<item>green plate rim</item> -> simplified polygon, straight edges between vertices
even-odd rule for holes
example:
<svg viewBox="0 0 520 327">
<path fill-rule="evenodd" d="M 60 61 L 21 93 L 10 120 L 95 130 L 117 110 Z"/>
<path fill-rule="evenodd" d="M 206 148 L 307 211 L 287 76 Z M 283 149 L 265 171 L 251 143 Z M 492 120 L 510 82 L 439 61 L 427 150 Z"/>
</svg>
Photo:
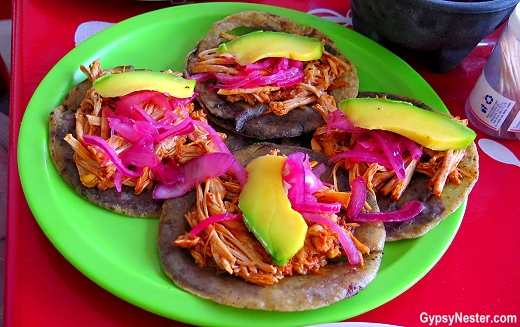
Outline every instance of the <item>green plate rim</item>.
<svg viewBox="0 0 520 327">
<path fill-rule="evenodd" d="M 449 247 L 460 226 L 466 206 L 466 201 L 451 215 L 426 235 L 418 239 L 387 243 L 381 268 L 377 278 L 356 296 L 321 309 L 286 313 L 232 308 L 201 299 L 177 289 L 157 266 L 158 258 L 153 248 L 158 219 L 132 219 L 108 212 L 80 199 L 57 174 L 48 154 L 48 113 L 61 102 L 68 90 L 85 78 L 78 68 L 80 64 L 86 65 L 101 56 L 103 68 L 128 63 L 111 57 L 110 53 L 117 53 L 117 47 L 135 41 L 136 35 L 143 35 L 174 24 L 173 19 L 194 21 L 205 15 L 223 17 L 232 13 L 248 10 L 266 11 L 288 17 L 302 24 L 317 27 L 334 39 L 349 58 L 359 57 L 359 62 L 354 61 L 359 71 L 361 91 L 396 92 L 418 99 L 440 111 L 448 111 L 440 98 L 422 77 L 407 64 L 382 46 L 347 28 L 322 18 L 290 9 L 260 4 L 223 2 L 188 4 L 152 11 L 120 22 L 89 38 L 66 55 L 53 67 L 38 86 L 28 105 L 21 124 L 18 145 L 18 166 L 22 187 L 33 215 L 48 238 L 66 259 L 86 276 L 111 293 L 139 307 L 165 317 L 196 325 L 247 326 L 284 326 L 316 324 L 344 320 L 371 310 L 397 297 L 415 284 L 432 269 Z M 123 267 L 128 259 L 123 247 L 109 239 L 110 232 L 131 225 L 128 238 L 146 243 L 147 247 L 143 252 L 149 257 L 131 259 L 133 265 L 146 264 L 149 259 L 155 263 L 154 267 L 143 266 L 142 271 Z M 200 35 L 205 31 L 209 22 L 193 29 Z M 132 58 L 139 62 L 143 59 L 133 52 L 124 58 Z M 153 61 L 147 60 L 151 64 L 145 68 L 159 69 Z M 391 83 L 381 80 L 385 76 L 392 77 Z M 78 211 L 75 204 L 81 209 L 80 219 L 76 219 Z M 172 60 L 180 67 L 179 59 Z"/>
</svg>

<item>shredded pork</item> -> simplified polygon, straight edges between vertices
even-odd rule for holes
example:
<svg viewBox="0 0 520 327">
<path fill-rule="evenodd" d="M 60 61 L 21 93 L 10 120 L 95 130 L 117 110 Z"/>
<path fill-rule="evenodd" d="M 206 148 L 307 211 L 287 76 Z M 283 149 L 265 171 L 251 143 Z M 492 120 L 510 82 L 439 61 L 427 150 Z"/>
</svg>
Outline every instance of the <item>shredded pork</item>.
<svg viewBox="0 0 520 327">
<path fill-rule="evenodd" d="M 275 284 L 286 276 L 313 274 L 319 273 L 319 269 L 327 264 L 329 259 L 342 257 L 341 247 L 338 239 L 338 235 L 326 227 L 316 223 L 309 223 L 306 239 L 304 245 L 286 265 L 282 266 L 273 265 L 271 257 L 254 235 L 247 228 L 243 220 L 234 220 L 212 224 L 196 236 L 187 232 L 179 237 L 175 242 L 177 246 L 189 249 L 200 268 L 216 265 L 217 269 L 240 277 L 252 283 L 264 286 Z M 240 212 L 237 206 L 240 185 L 233 179 L 212 178 L 196 188 L 197 200 L 195 208 L 185 216 L 192 228 L 204 219 L 216 214 Z M 350 198 L 350 192 L 337 192 L 333 186 L 326 186 L 315 194 L 321 201 L 331 203 L 340 201 L 345 209 Z M 340 223 L 341 227 L 350 235 L 359 251 L 363 253 L 368 253 L 369 249 L 354 237 L 353 232 L 358 225 L 353 223 L 345 223 L 342 216 L 331 215 L 327 217 Z"/>
<path fill-rule="evenodd" d="M 230 102 L 244 101 L 248 103 L 269 103 L 269 109 L 266 113 L 272 112 L 277 115 L 284 115 L 292 110 L 305 105 L 313 105 L 324 118 L 337 107 L 334 98 L 326 92 L 347 83 L 345 82 L 336 82 L 336 79 L 351 68 L 347 63 L 329 53 L 324 50 L 321 59 L 305 62 L 303 69 L 305 76 L 303 81 L 296 85 L 282 88 L 270 85 L 249 88 L 219 89 L 217 93 L 225 97 Z M 237 63 L 231 58 L 221 58 L 216 52 L 216 48 L 203 51 L 197 55 L 199 60 L 193 67 L 192 74 L 203 73 L 223 73 L 236 76 L 240 70 Z M 224 38 L 235 38 L 224 33 Z M 265 70 L 260 72 L 265 75 L 270 72 Z"/>
<path fill-rule="evenodd" d="M 104 113 L 104 108 L 111 108 L 115 106 L 114 99 L 101 97 L 95 89 L 91 86 L 76 113 L 76 136 L 69 134 L 64 138 L 74 150 L 74 159 L 83 185 L 90 188 L 95 187 L 101 190 L 114 187 L 114 182 L 117 170 L 112 162 L 104 152 L 95 146 L 87 145 L 83 140 L 83 135 L 93 135 L 102 137 L 118 154 L 130 147 L 131 143 L 110 130 L 107 118 Z M 170 158 L 181 164 L 199 155 L 211 152 L 217 152 L 218 148 L 205 130 L 196 126 L 194 132 L 186 136 L 175 136 L 169 137 L 155 145 L 155 152 L 159 160 Z M 154 177 L 149 169 L 144 169 L 142 175 L 137 178 L 124 178 L 121 184 L 133 187 L 136 194 L 141 193 L 145 188 L 153 186 Z M 93 82 L 102 76 L 108 74 L 124 72 L 126 67 L 119 68 L 115 70 L 103 70 L 98 59 L 87 68 L 81 65 L 81 70 L 86 74 L 89 81 Z M 179 106 L 173 109 L 174 114 L 181 118 L 189 117 L 193 119 L 207 123 L 207 119 L 202 110 L 196 110 L 192 102 L 183 108 Z M 157 105 L 148 103 L 143 105 L 144 111 L 153 118 L 157 120 L 163 119 L 167 110 Z M 179 75 L 182 74 L 168 71 L 164 73 Z M 224 139 L 226 134 L 218 134 Z"/>
<path fill-rule="evenodd" d="M 423 156 L 417 160 L 412 159 L 412 155 L 408 152 L 404 158 L 405 168 L 405 178 L 401 180 L 398 178 L 393 170 L 376 163 L 354 162 L 347 160 L 342 161 L 343 165 L 349 172 L 349 179 L 352 180 L 358 176 L 363 176 L 367 186 L 368 190 L 375 194 L 380 194 L 384 196 L 390 196 L 391 199 L 397 201 L 409 184 L 413 174 L 417 172 L 425 174 L 430 177 L 429 185 L 432 189 L 432 194 L 440 196 L 446 183 L 460 184 L 465 173 L 457 167 L 464 157 L 466 149 L 456 150 L 436 151 L 422 147 L 423 152 Z M 348 133 L 334 128 L 328 131 L 326 126 L 321 126 L 316 131 L 311 142 L 312 149 L 331 157 L 342 152 L 353 149 L 356 143 L 356 139 L 352 133 Z M 467 125 L 467 120 L 462 120 L 457 117 L 452 118 L 462 124 Z"/>
</svg>

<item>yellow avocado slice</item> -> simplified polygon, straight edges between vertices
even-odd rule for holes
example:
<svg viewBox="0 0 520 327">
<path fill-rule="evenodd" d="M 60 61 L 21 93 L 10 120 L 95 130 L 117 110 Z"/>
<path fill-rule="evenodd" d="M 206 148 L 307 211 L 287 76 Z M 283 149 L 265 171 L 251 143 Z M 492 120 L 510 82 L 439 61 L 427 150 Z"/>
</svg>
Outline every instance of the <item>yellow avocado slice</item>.
<svg viewBox="0 0 520 327">
<path fill-rule="evenodd" d="M 226 43 L 221 44 L 217 49 L 217 54 L 221 56 L 230 56 L 234 57 L 238 64 L 243 65 L 252 63 L 264 58 L 272 57 L 287 58 L 303 61 L 317 60 L 322 57 L 323 45 L 319 39 L 280 32 L 262 31 L 256 31 L 241 36 Z"/>
<path fill-rule="evenodd" d="M 188 98 L 194 95 L 195 80 L 188 80 L 176 75 L 154 71 L 140 70 L 136 71 L 130 71 L 122 73 L 104 75 L 96 80 L 93 85 L 100 95 L 104 97 L 114 97 L 123 96 L 132 92 L 146 90 L 161 92 L 177 98 Z"/>
<path fill-rule="evenodd" d="M 450 149 L 456 150 L 465 148 L 473 142 L 476 136 L 475 132 L 466 126 L 444 115 L 431 111 L 419 108 L 408 102 L 379 98 L 351 98 L 340 102 L 338 106 L 352 124 L 359 127 L 371 130 L 384 130 L 394 132 L 410 139 L 430 149 L 435 150 L 442 151 Z"/>
<path fill-rule="evenodd" d="M 262 156 L 252 160 L 247 166 L 248 179 L 239 197 L 239 207 L 243 214 L 245 223 L 272 257 L 274 264 L 281 266 L 285 265 L 297 252 L 304 244 L 307 231 L 307 225 L 300 213 L 292 209 L 291 204 L 283 188 L 282 171 L 286 158 L 279 156 Z"/>
</svg>

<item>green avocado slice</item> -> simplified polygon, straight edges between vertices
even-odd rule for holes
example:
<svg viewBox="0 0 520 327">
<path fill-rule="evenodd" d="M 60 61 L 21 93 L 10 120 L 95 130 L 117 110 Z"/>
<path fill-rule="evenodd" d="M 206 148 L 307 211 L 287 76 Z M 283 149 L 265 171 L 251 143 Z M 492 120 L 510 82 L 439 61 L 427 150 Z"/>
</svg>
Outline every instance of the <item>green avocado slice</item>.
<svg viewBox="0 0 520 327">
<path fill-rule="evenodd" d="M 154 71 L 142 70 L 130 71 L 122 73 L 104 75 L 96 80 L 93 85 L 100 95 L 104 97 L 114 97 L 123 96 L 132 92 L 146 90 L 161 92 L 177 98 L 188 98 L 194 95 L 195 80 L 188 80 L 176 75 Z"/>
<path fill-rule="evenodd" d="M 234 57 L 238 64 L 243 65 L 252 63 L 264 58 L 273 57 L 295 59 L 295 60 L 304 61 L 316 60 L 322 57 L 323 45 L 319 39 L 280 32 L 262 31 L 256 31 L 241 36 L 226 43 L 222 43 L 217 49 L 217 54 L 221 56 L 230 56 Z"/>
<path fill-rule="evenodd" d="M 384 130 L 394 132 L 410 139 L 430 149 L 441 151 L 452 149 L 457 150 L 468 147 L 474 140 L 476 136 L 475 132 L 466 126 L 454 120 L 449 117 L 436 112 L 422 109 L 408 102 L 379 98 L 351 98 L 338 103 L 339 108 L 353 125 L 359 127 L 371 130 Z"/>
<path fill-rule="evenodd" d="M 282 171 L 286 158 L 281 156 L 273 156 L 269 155 L 255 158 L 247 165 L 248 179 L 239 197 L 239 207 L 243 214 L 244 220 L 247 226 L 255 235 L 270 255 L 276 265 L 283 266 L 303 247 L 307 232 L 307 225 L 301 214 L 293 209 L 283 187 Z"/>
</svg>

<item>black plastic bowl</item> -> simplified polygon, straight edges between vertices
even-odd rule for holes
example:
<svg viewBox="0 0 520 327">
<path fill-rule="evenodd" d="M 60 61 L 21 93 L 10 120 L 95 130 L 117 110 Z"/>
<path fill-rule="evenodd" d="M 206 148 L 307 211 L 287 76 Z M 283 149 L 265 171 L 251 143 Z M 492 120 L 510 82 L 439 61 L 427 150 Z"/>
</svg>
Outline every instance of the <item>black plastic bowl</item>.
<svg viewBox="0 0 520 327">
<path fill-rule="evenodd" d="M 477 46 L 479 42 L 498 28 L 507 20 L 519 0 L 493 0 L 473 2 L 442 0 L 351 0 L 352 16 L 354 30 L 380 43 L 384 41 L 392 43 L 408 49 L 424 53 L 430 64 L 433 71 L 442 73 L 453 69 Z"/>
</svg>

